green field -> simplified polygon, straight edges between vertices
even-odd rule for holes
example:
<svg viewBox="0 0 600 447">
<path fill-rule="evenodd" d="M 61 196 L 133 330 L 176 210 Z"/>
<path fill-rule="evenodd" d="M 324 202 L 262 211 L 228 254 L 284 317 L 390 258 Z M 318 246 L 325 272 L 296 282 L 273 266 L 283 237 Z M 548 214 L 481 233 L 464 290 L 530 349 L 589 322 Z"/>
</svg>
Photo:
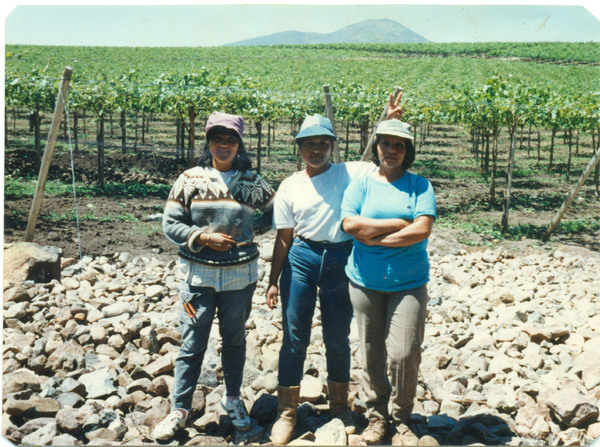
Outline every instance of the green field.
<svg viewBox="0 0 600 447">
<path fill-rule="evenodd" d="M 228 75 L 250 77 L 261 91 L 293 93 L 297 95 L 319 91 L 324 84 L 355 83 L 369 88 L 389 90 L 398 85 L 404 86 L 407 96 L 432 100 L 452 89 L 474 89 L 494 74 L 511 76 L 525 83 L 540 83 L 551 82 L 556 91 L 572 95 L 597 91 L 600 87 L 600 45 L 593 43 L 559 43 L 531 44 L 498 43 L 494 44 L 385 44 L 314 45 L 255 47 L 158 48 L 6 46 L 6 78 L 28 76 L 37 71 L 58 79 L 66 65 L 73 67 L 74 89 L 80 83 L 114 81 L 135 69 L 137 81 L 144 84 L 154 82 L 160 74 L 181 75 L 197 73 L 204 67 L 212 74 L 221 74 L 227 71 Z"/>
</svg>

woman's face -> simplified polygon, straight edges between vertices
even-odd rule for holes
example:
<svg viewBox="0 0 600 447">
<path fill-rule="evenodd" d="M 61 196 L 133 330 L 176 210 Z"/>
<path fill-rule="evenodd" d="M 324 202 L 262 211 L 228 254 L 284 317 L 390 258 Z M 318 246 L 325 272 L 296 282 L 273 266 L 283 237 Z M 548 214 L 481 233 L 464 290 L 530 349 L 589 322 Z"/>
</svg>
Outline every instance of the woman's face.
<svg viewBox="0 0 600 447">
<path fill-rule="evenodd" d="M 304 161 L 311 170 L 324 170 L 329 164 L 331 154 L 332 146 L 330 138 L 323 136 L 314 136 L 306 138 L 301 144 L 300 149 Z"/>
<path fill-rule="evenodd" d="M 214 168 L 224 172 L 230 170 L 239 147 L 239 142 L 237 138 L 224 132 L 218 132 L 211 136 L 208 142 L 210 151 L 212 156 L 212 163 Z"/>
<path fill-rule="evenodd" d="M 377 146 L 377 152 L 381 167 L 382 166 L 390 170 L 402 169 L 402 166 L 406 152 L 406 139 L 404 138 L 392 135 L 382 135 Z"/>
</svg>

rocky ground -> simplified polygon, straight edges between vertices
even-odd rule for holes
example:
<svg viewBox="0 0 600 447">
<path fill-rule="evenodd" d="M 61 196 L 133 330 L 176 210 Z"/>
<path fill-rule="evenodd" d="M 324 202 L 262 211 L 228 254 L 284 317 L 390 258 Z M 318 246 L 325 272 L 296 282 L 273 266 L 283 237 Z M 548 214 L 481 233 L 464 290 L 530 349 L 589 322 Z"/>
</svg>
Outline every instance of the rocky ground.
<svg viewBox="0 0 600 447">
<path fill-rule="evenodd" d="M 482 249 L 463 247 L 440 229 L 431 237 L 430 254 L 432 265 L 429 308 L 418 393 L 413 419 L 422 436 L 428 434 L 444 445 L 587 445 L 600 435 L 600 274 L 600 254 L 584 248 L 564 245 L 537 248 L 525 243 Z M 11 283 L 5 272 L 3 346 L 3 437 L 17 445 L 152 445 L 151 430 L 169 411 L 169 398 L 180 337 L 177 330 L 175 260 L 121 252 L 113 256 L 85 257 L 81 260 L 63 258 L 60 279 L 46 284 L 31 281 Z M 248 349 L 243 394 L 254 424 L 248 433 L 237 433 L 219 405 L 224 388 L 219 356 L 220 342 L 216 321 L 195 396 L 191 423 L 170 444 L 185 445 L 269 444 L 268 432 L 276 414 L 277 358 L 282 336 L 280 311 L 270 311 L 263 302 L 274 235 L 270 232 L 260 237 L 262 273 L 248 324 Z M 346 436 L 338 420 L 330 421 L 327 411 L 324 347 L 317 309 L 301 393 L 302 403 L 293 445 L 362 445 L 361 430 L 366 425 L 364 395 L 361 383 L 361 355 L 354 323 L 351 335 L 353 358 L 351 406 L 359 427 L 358 434 Z"/>
</svg>

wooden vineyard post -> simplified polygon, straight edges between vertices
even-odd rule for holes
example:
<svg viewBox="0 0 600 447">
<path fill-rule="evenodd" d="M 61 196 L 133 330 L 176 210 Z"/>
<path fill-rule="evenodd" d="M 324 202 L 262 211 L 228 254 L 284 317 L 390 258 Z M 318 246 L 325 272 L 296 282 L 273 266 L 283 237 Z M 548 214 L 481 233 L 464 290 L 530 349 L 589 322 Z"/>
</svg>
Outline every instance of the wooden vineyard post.
<svg viewBox="0 0 600 447">
<path fill-rule="evenodd" d="M 24 238 L 25 242 L 31 242 L 33 239 L 33 235 L 39 212 L 49 169 L 57 137 L 64 108 L 64 98 L 66 97 L 72 73 L 72 67 L 65 67 L 63 74 L 62 80 L 57 97 L 56 104 L 51 126 L 42 160 L 36 189 L 35 191 L 27 227 Z"/>
<path fill-rule="evenodd" d="M 510 134 L 511 148 L 510 146 L 509 159 L 507 169 L 507 175 L 505 195 L 504 211 L 501 222 L 502 230 L 504 233 L 508 231 L 509 209 L 510 205 L 513 170 L 515 162 L 516 139 L 517 125 L 517 116 L 515 115 L 513 122 L 509 130 Z"/>
<path fill-rule="evenodd" d="M 367 161 L 371 156 L 371 149 L 374 143 L 376 135 L 376 129 L 379 123 L 385 119 L 387 115 L 388 103 L 384 107 L 383 111 L 378 121 L 375 125 L 372 133 L 369 139 L 361 158 L 362 161 Z M 403 91 L 402 87 L 396 87 L 393 96 L 395 102 L 399 94 Z"/>
<path fill-rule="evenodd" d="M 326 112 L 331 123 L 333 128 L 334 134 L 336 134 L 333 114 L 332 103 L 329 89 L 329 85 L 324 85 L 323 89 L 325 100 Z M 333 144 L 334 160 L 336 164 L 341 162 L 337 140 L 335 140 Z"/>
<path fill-rule="evenodd" d="M 544 242 L 548 240 L 570 205 L 581 189 L 583 185 L 593 170 L 600 160 L 600 145 L 596 152 L 583 172 L 578 182 L 572 189 L 569 195 L 560 208 L 546 232 L 542 238 Z"/>
</svg>

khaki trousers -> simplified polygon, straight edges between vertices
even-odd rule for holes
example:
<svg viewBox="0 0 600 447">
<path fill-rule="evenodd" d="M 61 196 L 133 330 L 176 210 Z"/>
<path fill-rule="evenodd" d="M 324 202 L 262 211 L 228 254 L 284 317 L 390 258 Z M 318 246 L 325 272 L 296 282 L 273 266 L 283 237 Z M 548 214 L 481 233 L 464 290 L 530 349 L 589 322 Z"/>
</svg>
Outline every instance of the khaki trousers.
<svg viewBox="0 0 600 447">
<path fill-rule="evenodd" d="M 384 292 L 366 289 L 350 282 L 349 288 L 351 300 L 357 320 L 363 361 L 367 378 L 364 388 L 367 394 L 367 404 L 370 408 L 370 417 L 389 418 L 388 406 L 391 400 L 391 415 L 395 423 L 409 420 L 413 408 L 416 392 L 424 330 L 428 297 L 426 285 L 414 289 L 397 292 Z"/>
</svg>

